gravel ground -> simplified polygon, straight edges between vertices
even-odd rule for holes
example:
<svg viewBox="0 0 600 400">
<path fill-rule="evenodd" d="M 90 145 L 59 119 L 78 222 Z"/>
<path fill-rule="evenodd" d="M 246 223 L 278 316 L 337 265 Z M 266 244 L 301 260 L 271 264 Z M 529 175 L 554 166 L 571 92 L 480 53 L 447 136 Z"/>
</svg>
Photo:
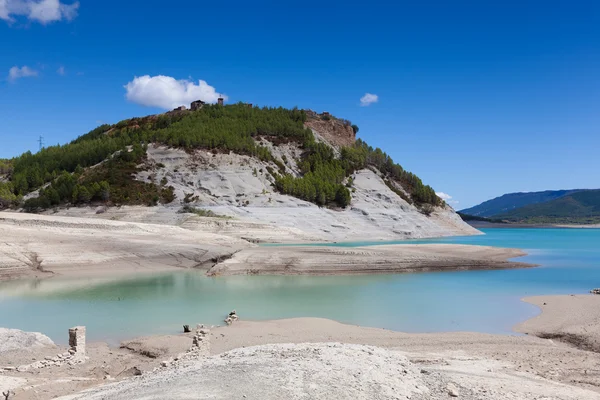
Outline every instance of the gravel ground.
<svg viewBox="0 0 600 400">
<path fill-rule="evenodd" d="M 518 375 L 494 371 L 499 363 L 475 360 L 463 365 L 448 363 L 447 368 L 423 368 L 414 363 L 403 353 L 366 345 L 331 343 L 273 344 L 237 349 L 199 361 L 186 362 L 119 383 L 99 387 L 60 399 L 67 400 L 95 400 L 170 399 L 174 400 L 201 399 L 291 399 L 344 399 L 351 400 L 404 399 L 423 400 L 457 398 L 469 400 L 525 399 L 538 400 L 563 400 L 600 399 L 600 394 L 524 374 Z"/>
</svg>

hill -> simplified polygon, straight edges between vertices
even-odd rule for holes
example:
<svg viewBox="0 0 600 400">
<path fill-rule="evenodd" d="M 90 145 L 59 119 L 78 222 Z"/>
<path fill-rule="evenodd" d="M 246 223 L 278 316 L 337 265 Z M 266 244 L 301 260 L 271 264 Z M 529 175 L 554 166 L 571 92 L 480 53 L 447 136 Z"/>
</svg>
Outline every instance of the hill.
<svg viewBox="0 0 600 400">
<path fill-rule="evenodd" d="M 458 215 L 466 222 L 478 222 L 491 223 L 502 224 L 507 222 L 505 221 L 500 219 L 496 219 L 484 217 L 475 216 L 467 214 L 465 214 L 461 212 L 457 212 Z"/>
<path fill-rule="evenodd" d="M 591 224 L 600 223 L 600 190 L 581 190 L 544 203 L 532 204 L 504 213 L 495 216 L 496 219 L 501 219 L 513 222 L 538 223 Z"/>
<path fill-rule="evenodd" d="M 176 110 L 163 114 L 125 120 L 113 125 L 103 125 L 65 145 L 48 147 L 35 154 L 28 152 L 11 160 L 3 160 L 0 184 L 0 207 L 22 208 L 31 212 L 50 210 L 65 213 L 67 208 L 75 206 L 83 210 L 88 206 L 150 206 L 161 212 L 231 217 L 293 228 L 301 228 L 326 237 L 341 238 L 361 237 L 371 230 L 377 238 L 443 236 L 476 232 L 463 224 L 453 210 L 435 195 L 435 191 L 415 175 L 405 170 L 380 149 L 374 149 L 355 136 L 359 129 L 349 121 L 300 109 L 262 108 L 240 103 L 233 105 L 204 105 L 198 110 Z"/>
<path fill-rule="evenodd" d="M 490 218 L 497 216 L 528 205 L 548 202 L 579 191 L 580 190 L 560 190 L 556 191 L 529 192 L 525 193 L 522 192 L 506 194 L 501 196 L 484 202 L 476 206 L 466 209 L 460 210 L 460 213 L 473 216 Z"/>
</svg>

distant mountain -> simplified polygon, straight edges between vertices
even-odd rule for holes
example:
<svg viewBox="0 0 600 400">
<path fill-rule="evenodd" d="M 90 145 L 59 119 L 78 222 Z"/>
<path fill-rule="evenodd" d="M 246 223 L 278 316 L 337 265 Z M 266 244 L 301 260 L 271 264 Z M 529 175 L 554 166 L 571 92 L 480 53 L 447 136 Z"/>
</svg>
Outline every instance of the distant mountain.
<svg viewBox="0 0 600 400">
<path fill-rule="evenodd" d="M 576 189 L 574 190 L 569 190 L 547 191 L 523 193 L 524 192 L 506 194 L 502 196 L 489 200 L 471 208 L 461 210 L 460 213 L 468 215 L 488 218 L 497 216 L 508 213 L 516 209 L 534 204 L 545 203 L 578 192 L 582 191 L 582 189 Z"/>
<path fill-rule="evenodd" d="M 540 223 L 563 223 L 586 224 L 600 223 L 600 189 L 596 190 L 582 190 L 542 203 L 532 204 L 500 214 L 493 216 L 497 219 L 507 220 L 511 222 Z"/>
<path fill-rule="evenodd" d="M 495 219 L 477 216 L 470 215 L 461 213 L 462 212 L 457 212 L 457 213 L 461 218 L 463 221 L 468 222 L 475 222 L 496 223 L 500 224 L 504 223 L 508 223 L 507 222 L 501 219 Z"/>
</svg>

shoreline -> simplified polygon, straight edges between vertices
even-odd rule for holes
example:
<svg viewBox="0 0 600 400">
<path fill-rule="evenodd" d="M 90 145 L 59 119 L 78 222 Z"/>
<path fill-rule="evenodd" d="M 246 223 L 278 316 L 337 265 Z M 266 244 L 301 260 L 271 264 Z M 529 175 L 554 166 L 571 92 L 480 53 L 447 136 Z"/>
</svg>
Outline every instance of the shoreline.
<svg viewBox="0 0 600 400">
<path fill-rule="evenodd" d="M 496 228 L 500 229 L 504 228 L 525 229 L 600 229 L 600 224 L 559 224 L 561 223 L 553 224 L 538 224 L 516 223 L 500 223 L 494 222 L 472 221 L 465 221 L 467 224 L 476 229 Z"/>
<path fill-rule="evenodd" d="M 315 275 L 320 276 L 337 275 L 402 273 L 501 269 L 528 268 L 538 265 L 513 260 L 527 255 L 523 250 L 485 246 L 450 244 L 396 244 L 359 247 L 310 246 L 264 246 L 241 250 L 225 260 L 216 264 L 206 272 L 208 276 L 255 275 Z"/>
<path fill-rule="evenodd" d="M 13 379 L 21 379 L 17 398 L 43 400 L 91 388 L 91 392 L 75 395 L 72 399 L 105 398 L 110 387 L 96 386 L 109 381 L 121 381 L 122 388 L 131 388 L 132 399 L 144 396 L 144 390 L 150 390 L 158 383 L 163 391 L 165 380 L 173 385 L 179 380 L 177 373 L 201 367 L 202 375 L 222 374 L 227 382 L 232 373 L 247 392 L 253 387 L 267 390 L 264 383 L 247 385 L 244 375 L 250 370 L 235 366 L 239 363 L 261 367 L 282 358 L 283 365 L 277 364 L 277 374 L 293 373 L 286 354 L 304 354 L 305 361 L 333 347 L 355 359 L 365 352 L 385 358 L 403 355 L 406 371 L 412 368 L 432 393 L 437 393 L 436 381 L 450 382 L 458 388 L 462 399 L 496 399 L 509 394 L 515 398 L 592 399 L 600 399 L 600 376 L 595 372 L 600 359 L 599 349 L 577 348 L 571 343 L 563 343 L 555 338 L 543 338 L 547 333 L 561 335 L 569 332 L 592 333 L 594 337 L 600 337 L 600 323 L 588 313 L 599 313 L 600 296 L 574 295 L 570 296 L 539 296 L 522 300 L 540 306 L 541 314 L 515 326 L 515 331 L 527 334 L 522 336 L 470 332 L 408 333 L 344 324 L 322 318 L 297 318 L 266 321 L 237 321 L 233 325 L 214 328 L 209 332 L 210 352 L 199 358 L 189 359 L 183 356 L 191 344 L 193 334 L 184 334 L 143 337 L 128 341 L 120 348 L 110 347 L 103 343 L 88 343 L 88 361 L 77 368 L 48 368 L 35 371 L 0 373 L 0 383 Z M 39 359 L 56 352 L 60 349 L 38 350 Z M 31 360 L 32 353 L 23 350 L 17 360 Z M 22 388 L 36 385 L 45 388 L 37 393 Z M 425 399 L 448 398 L 439 394 Z M 0 366 L 7 363 L 0 352 Z M 137 377 L 134 367 L 140 370 L 143 377 Z M 342 355 L 337 355 L 329 361 L 335 363 Z M 223 368 L 218 366 L 224 356 L 226 361 Z M 234 386 L 226 386 L 227 393 L 235 390 Z M 294 362 L 295 367 L 302 369 L 302 363 Z M 206 385 L 195 390 L 209 390 Z M 98 367 L 104 372 L 98 376 Z M 173 394 L 179 393 L 175 385 Z"/>
<path fill-rule="evenodd" d="M 247 240 L 221 234 L 188 229 L 179 226 L 117 221 L 95 218 L 67 217 L 1 212 L 0 217 L 0 236 L 11 238 L 10 242 L 0 242 L 0 281 L 22 278 L 41 278 L 53 276 L 113 277 L 117 275 L 162 272 L 179 269 L 197 269 L 211 276 L 240 275 L 332 275 L 421 272 L 532 267 L 536 265 L 511 260 L 526 255 L 522 250 L 469 245 L 447 244 L 385 244 L 364 247 L 300 246 L 259 246 Z"/>
<path fill-rule="evenodd" d="M 536 316 L 514 326 L 513 330 L 517 332 L 535 336 L 545 339 L 555 340 L 577 348 L 595 352 L 600 354 L 600 296 L 591 294 L 574 294 L 570 295 L 543 295 L 524 298 L 523 301 L 537 306 L 541 312 Z"/>
</svg>

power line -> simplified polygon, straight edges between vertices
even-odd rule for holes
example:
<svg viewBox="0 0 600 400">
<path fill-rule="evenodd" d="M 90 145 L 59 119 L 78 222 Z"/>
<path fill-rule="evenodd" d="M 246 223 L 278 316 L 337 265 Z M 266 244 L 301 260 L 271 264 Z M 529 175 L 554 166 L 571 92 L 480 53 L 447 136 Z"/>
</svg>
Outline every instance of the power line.
<svg viewBox="0 0 600 400">
<path fill-rule="evenodd" d="M 39 150 L 41 151 L 43 149 L 44 145 L 44 137 L 41 135 L 40 135 L 38 140 L 37 140 L 39 144 Z"/>
</svg>

